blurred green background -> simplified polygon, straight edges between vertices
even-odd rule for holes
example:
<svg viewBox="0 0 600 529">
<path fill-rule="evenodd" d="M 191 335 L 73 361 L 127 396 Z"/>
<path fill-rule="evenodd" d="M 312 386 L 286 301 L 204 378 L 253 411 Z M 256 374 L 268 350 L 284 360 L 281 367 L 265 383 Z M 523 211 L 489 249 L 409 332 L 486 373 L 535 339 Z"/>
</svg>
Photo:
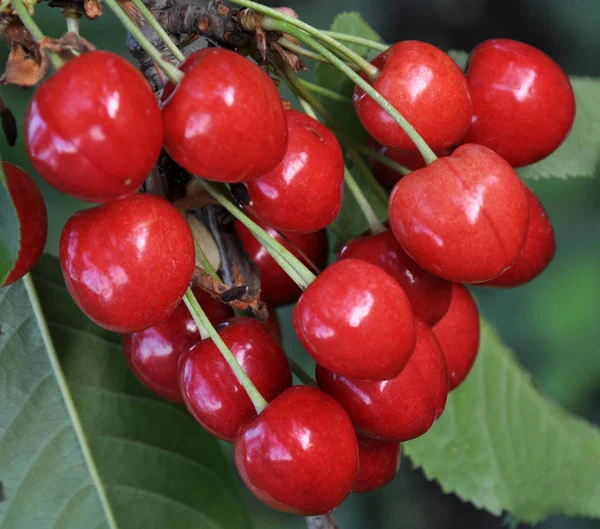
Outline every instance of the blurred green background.
<svg viewBox="0 0 600 529">
<path fill-rule="evenodd" d="M 597 179 L 528 181 L 550 213 L 556 232 L 558 251 L 556 258 L 546 273 L 531 284 L 516 290 L 502 292 L 479 290 L 475 292 L 482 311 L 497 328 L 504 340 L 516 353 L 526 368 L 531 371 L 540 387 L 569 410 L 600 425 L 600 331 L 600 185 Z M 492 37 L 511 37 L 538 46 L 557 60 L 569 74 L 600 76 L 600 2 L 596 0 L 526 0 L 330 0 L 326 1 L 288 0 L 285 4 L 296 9 L 302 19 L 319 27 L 328 27 L 335 15 L 342 11 L 358 10 L 388 43 L 403 39 L 425 40 L 443 48 L 469 50 L 479 42 Z M 489 529 L 511 524 L 509 518 L 494 518 L 440 491 L 436 484 L 426 482 L 420 472 L 412 471 L 408 460 L 404 460 L 400 474 L 392 484 L 378 492 L 352 496 L 335 514 L 342 529 Z M 63 224 L 72 213 L 85 205 L 59 194 L 38 178 L 47 201 L 50 217 L 50 235 L 46 251 L 56 254 L 58 237 Z M 82 21 L 82 34 L 99 48 L 110 49 L 127 57 L 122 28 L 108 13 L 97 22 Z M 260 529 L 289 529 L 306 527 L 302 518 L 280 514 L 265 508 L 247 494 L 247 502 Z M 1 87 L 0 94 L 21 122 L 31 92 L 13 87 Z M 64 21 L 58 12 L 44 6 L 38 9 L 36 18 L 47 35 L 58 36 L 64 31 Z M 600 522 L 555 516 L 541 525 L 546 529 L 600 529 Z M 10 150 L 2 138 L 0 142 L 2 157 L 31 170 L 20 138 L 16 147 Z M 280 313 L 284 328 L 286 349 L 299 358 L 301 353 L 290 326 L 289 310 Z M 0 60 L 5 61 L 8 50 L 1 48 Z"/>
</svg>

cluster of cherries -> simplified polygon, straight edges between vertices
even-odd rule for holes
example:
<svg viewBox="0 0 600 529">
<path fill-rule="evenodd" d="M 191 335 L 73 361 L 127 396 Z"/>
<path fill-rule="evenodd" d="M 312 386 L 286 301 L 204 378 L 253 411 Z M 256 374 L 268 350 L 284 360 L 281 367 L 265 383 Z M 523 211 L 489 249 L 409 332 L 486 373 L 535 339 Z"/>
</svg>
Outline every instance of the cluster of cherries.
<svg viewBox="0 0 600 529">
<path fill-rule="evenodd" d="M 305 515 L 325 514 L 338 506 L 351 491 L 371 491 L 389 482 L 397 472 L 401 443 L 424 434 L 443 413 L 448 393 L 462 383 L 475 361 L 479 344 L 478 308 L 463 283 L 499 287 L 518 286 L 536 277 L 549 263 L 555 252 L 553 229 L 542 205 L 517 176 L 514 167 L 536 162 L 553 152 L 569 134 L 575 111 L 573 93 L 566 74 L 543 52 L 513 40 L 491 40 L 474 49 L 465 75 L 448 55 L 428 43 L 401 41 L 372 61 L 380 73 L 371 83 L 414 127 L 440 158 L 426 166 L 409 137 L 370 97 L 357 87 L 353 104 L 362 124 L 387 155 L 414 170 L 404 177 L 375 165 L 376 174 L 392 185 L 387 229 L 346 242 L 336 262 L 327 267 L 327 227 L 340 211 L 344 170 L 343 152 L 334 134 L 314 118 L 283 107 L 275 85 L 263 70 L 235 52 L 213 48 L 195 52 L 180 66 L 185 75 L 177 85 L 167 84 L 158 102 L 141 74 L 126 61 L 108 52 L 92 51 L 72 60 L 38 88 L 30 105 L 25 124 L 27 152 L 37 172 L 57 189 L 80 199 L 103 203 L 73 216 L 64 227 L 60 243 L 60 260 L 67 287 L 79 307 L 100 326 L 123 334 L 123 347 L 132 371 L 147 386 L 167 399 L 184 403 L 201 425 L 217 437 L 234 443 L 236 465 L 245 483 L 259 499 L 275 508 Z M 170 203 L 154 195 L 135 193 L 155 166 L 162 148 L 187 172 L 216 182 L 246 184 L 251 203 L 246 209 L 256 222 L 308 266 L 322 271 L 303 293 L 242 223 L 235 223 L 240 239 L 260 272 L 262 299 L 272 308 L 294 303 L 293 326 L 303 346 L 316 362 L 316 386 L 294 386 L 274 312 L 265 323 L 249 317 L 235 317 L 231 308 L 195 286 L 194 295 L 252 383 L 269 404 L 260 414 L 213 341 L 202 337 L 182 299 L 191 282 L 196 260 L 194 240 L 185 216 Z M 42 251 L 47 221 L 41 197 L 28 175 L 5 163 L 8 185 L 21 220 L 22 251 L 7 284 L 27 272 Z"/>
</svg>

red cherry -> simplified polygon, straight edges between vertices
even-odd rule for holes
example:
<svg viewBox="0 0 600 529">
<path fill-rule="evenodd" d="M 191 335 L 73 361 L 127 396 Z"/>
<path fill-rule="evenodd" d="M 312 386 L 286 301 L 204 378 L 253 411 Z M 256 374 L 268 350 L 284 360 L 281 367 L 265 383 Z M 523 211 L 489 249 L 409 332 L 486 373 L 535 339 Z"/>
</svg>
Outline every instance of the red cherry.
<svg viewBox="0 0 600 529">
<path fill-rule="evenodd" d="M 466 74 L 473 102 L 473 121 L 464 141 L 483 145 L 495 151 L 514 167 L 524 166 L 543 159 L 557 149 L 569 134 L 575 118 L 575 99 L 569 79 L 559 65 L 539 49 L 520 42 L 506 39 L 496 39 L 484 42 L 476 47 L 472 52 Z"/>
<path fill-rule="evenodd" d="M 359 473 L 353 488 L 353 492 L 367 492 L 375 490 L 382 487 L 393 480 L 400 466 L 401 454 L 401 447 L 400 443 L 383 441 L 362 437 L 358 437 L 359 459 Z"/>
<path fill-rule="evenodd" d="M 416 320 L 417 338 L 415 352 L 402 372 L 393 379 L 384 381 L 366 380 L 354 380 L 334 373 L 318 365 L 316 371 L 317 381 L 320 387 L 335 398 L 346 410 L 360 433 L 369 437 L 390 441 L 405 441 L 418 437 L 430 429 L 435 420 L 441 416 L 445 406 L 448 390 L 448 376 L 444 356 L 435 337 L 427 325 L 420 320 Z"/>
<path fill-rule="evenodd" d="M 525 186 L 526 193 L 529 205 L 530 221 L 524 245 L 517 259 L 509 269 L 493 280 L 482 284 L 482 286 L 497 287 L 512 287 L 522 285 L 534 279 L 546 269 L 554 257 L 556 249 L 556 243 L 553 229 L 550 218 L 540 201 L 529 188 Z"/>
<path fill-rule="evenodd" d="M 247 254 L 256 265 L 260 273 L 261 299 L 272 308 L 290 304 L 294 302 L 299 298 L 301 291 L 297 285 L 277 263 L 246 227 L 240 222 L 236 220 L 235 227 Z M 281 234 L 258 219 L 253 219 L 275 239 L 310 268 L 320 270 L 326 266 L 328 254 L 328 244 L 326 230 L 320 230 L 309 234 L 287 233 Z"/>
<path fill-rule="evenodd" d="M 373 60 L 372 64 L 382 70 L 372 86 L 395 107 L 417 131 L 434 151 L 446 149 L 460 142 L 468 130 L 472 116 L 472 105 L 465 76 L 458 66 L 445 52 L 427 43 L 415 41 L 403 41 L 392 46 Z M 413 142 L 375 101 L 357 86 L 353 96 L 354 107 L 360 120 L 371 136 L 381 144 L 409 153 L 418 153 L 417 149 Z"/>
<path fill-rule="evenodd" d="M 263 322 L 270 336 L 276 341 L 281 344 L 282 342 L 282 333 L 279 320 L 277 314 L 274 310 L 270 310 L 267 319 Z"/>
<path fill-rule="evenodd" d="M 165 133 L 164 144 L 169 154 L 177 163 L 188 171 L 200 177 L 223 182 L 237 182 L 253 180 L 273 169 L 281 162 L 286 150 L 287 132 L 284 110 L 275 84 L 258 66 L 238 53 L 220 48 L 205 48 L 190 55 L 180 68 L 186 74 L 175 90 L 165 87 L 166 95 L 173 94 L 164 103 L 162 113 Z"/>
<path fill-rule="evenodd" d="M 237 430 L 243 423 L 256 415 L 255 409 L 250 399 L 216 346 L 211 339 L 205 339 L 194 346 L 181 358 L 179 368 L 179 377 L 181 389 L 186 406 L 199 423 L 212 434 L 226 441 L 233 442 Z M 291 373 L 287 358 L 280 345 L 271 337 L 263 324 L 256 319 L 240 317 L 230 320 L 218 329 L 219 334 L 263 397 L 269 402 L 292 384 Z"/>
<path fill-rule="evenodd" d="M 301 296 L 292 313 L 293 325 L 300 341 L 316 362 L 339 374 L 358 379 L 389 379 L 399 374 L 412 355 L 415 343 L 414 317 L 407 297 L 396 281 L 381 269 L 367 262 L 355 259 L 344 259 L 331 265 L 323 271 Z"/>
<path fill-rule="evenodd" d="M 240 428 L 236 437 L 234 449 L 236 466 L 244 482 L 257 498 L 268 505 L 278 510 L 309 516 L 322 514 L 332 511 L 350 494 L 358 472 L 358 451 L 356 435 L 347 414 L 337 402 L 318 389 L 308 386 L 296 386 L 286 390 L 278 397 L 257 417 L 249 421 Z"/>
<path fill-rule="evenodd" d="M 422 319 L 431 326 L 435 323 L 447 312 L 452 293 L 452 283 L 431 274 L 416 264 L 406 253 L 399 244 L 390 230 L 381 233 L 351 240 L 340 250 L 339 259 L 345 259 L 350 258 L 363 260 L 381 268 L 397 281 L 410 301 L 415 317 Z"/>
<path fill-rule="evenodd" d="M 17 259 L 12 269 L 0 287 L 5 287 L 17 281 L 30 271 L 40 258 L 46 242 L 48 227 L 47 213 L 43 197 L 32 177 L 20 168 L 10 163 L 3 163 L 2 165 L 6 181 L 7 190 L 16 211 L 19 223 L 20 244 Z M 4 192 L 4 187 L 0 185 L 0 192 Z"/>
<path fill-rule="evenodd" d="M 424 168 L 411 173 L 398 182 L 391 194 L 389 208 L 390 224 L 397 239 L 406 252 L 422 267 L 434 274 L 454 282 L 473 283 L 488 281 L 501 274 L 516 260 L 524 244 L 529 218 L 529 210 L 524 186 L 511 166 L 491 150 L 479 145 L 462 145 L 448 157 L 441 158 Z"/>
<path fill-rule="evenodd" d="M 454 284 L 451 304 L 445 316 L 432 328 L 444 355 L 448 369 L 449 385 L 450 391 L 458 387 L 464 380 L 470 371 L 475 361 L 479 347 L 480 333 L 480 319 L 476 303 L 469 292 L 463 285 Z"/>
<path fill-rule="evenodd" d="M 180 303 L 177 307 L 164 322 L 143 331 L 123 336 L 122 344 L 125 356 L 132 371 L 139 380 L 150 389 L 164 398 L 178 402 L 183 402 L 183 398 L 179 387 L 178 364 L 181 355 L 201 339 L 196 325 L 189 311 L 184 303 Z M 201 289 L 195 287 L 193 291 L 196 298 L 213 325 L 217 325 L 234 316 L 233 310 L 227 305 L 212 297 Z"/>
<path fill-rule="evenodd" d="M 341 208 L 344 172 L 344 162 L 341 148 L 336 138 L 328 128 L 306 114 L 293 110 L 287 110 L 288 144 L 285 156 L 279 165 L 259 178 L 247 184 L 248 190 L 252 203 L 251 210 L 265 222 L 276 229 L 288 232 L 313 232 L 324 228 L 335 219 Z"/>
<path fill-rule="evenodd" d="M 25 119 L 25 143 L 30 160 L 38 173 L 59 191 L 89 202 L 104 202 L 133 193 L 140 187 L 156 163 L 160 154 L 163 135 L 160 113 L 155 97 L 150 87 L 138 70 L 124 59 L 113 53 L 93 50 L 69 61 L 51 77 L 40 85 L 32 99 Z"/>
<path fill-rule="evenodd" d="M 61 235 L 59 253 L 64 277 L 69 292 L 82 311 L 100 326 L 117 332 L 128 333 L 140 331 L 163 322 L 179 304 L 191 280 L 195 262 L 195 250 L 192 234 L 183 216 L 168 202 L 151 194 L 137 194 L 77 213 L 68 220 Z"/>
</svg>

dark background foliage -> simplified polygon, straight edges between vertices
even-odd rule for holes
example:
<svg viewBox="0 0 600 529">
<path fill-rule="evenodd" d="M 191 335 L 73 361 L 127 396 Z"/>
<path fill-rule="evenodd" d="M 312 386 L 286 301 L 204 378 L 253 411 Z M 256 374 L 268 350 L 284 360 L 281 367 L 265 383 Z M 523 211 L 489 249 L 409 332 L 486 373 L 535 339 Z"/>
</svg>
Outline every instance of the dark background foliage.
<svg viewBox="0 0 600 529">
<path fill-rule="evenodd" d="M 505 343 L 517 353 L 521 362 L 532 372 L 541 388 L 568 409 L 600 425 L 600 355 L 598 349 L 598 316 L 600 308 L 600 187 L 596 180 L 582 178 L 569 180 L 549 180 L 529 182 L 546 206 L 554 222 L 558 247 L 556 259 L 544 275 L 530 285 L 508 292 L 476 291 L 482 311 L 497 328 Z M 596 0 L 576 0 L 570 3 L 559 0 L 390 0 L 287 0 L 285 4 L 296 9 L 302 19 L 319 27 L 328 27 L 335 15 L 341 11 L 358 10 L 388 43 L 403 39 L 424 39 L 443 48 L 469 50 L 479 42 L 492 37 L 511 37 L 538 46 L 558 61 L 569 74 L 600 76 L 600 31 L 600 3 Z M 412 472 L 409 460 L 404 460 L 400 474 L 393 484 L 378 492 L 351 498 L 335 515 L 343 529 L 449 529 L 459 527 L 470 529 L 502 527 L 511 520 L 493 518 L 450 496 L 443 495 L 435 483 L 427 483 L 419 472 Z M 111 15 L 98 22 L 82 24 L 82 34 L 100 48 L 107 48 L 125 54 L 122 29 Z M 47 250 L 56 255 L 58 236 L 63 223 L 81 204 L 60 195 L 41 182 L 51 217 L 51 233 Z M 287 529 L 304 527 L 303 519 L 271 512 L 248 497 L 257 527 Z M 600 522 L 555 516 L 543 524 L 544 529 L 600 529 Z M 2 96 L 21 120 L 30 94 L 17 88 L 2 88 Z M 38 19 L 47 33 L 56 36 L 65 29 L 62 17 L 44 7 L 38 11 Z M 29 168 L 21 142 L 11 151 L 1 139 L 2 157 Z M 284 326 L 286 343 L 290 349 L 297 348 L 288 322 Z M 282 320 L 289 322 L 289 311 L 282 311 Z M 1 49 L 0 60 L 6 58 L 6 49 Z M 279 2 L 264 2 L 275 7 Z"/>
</svg>

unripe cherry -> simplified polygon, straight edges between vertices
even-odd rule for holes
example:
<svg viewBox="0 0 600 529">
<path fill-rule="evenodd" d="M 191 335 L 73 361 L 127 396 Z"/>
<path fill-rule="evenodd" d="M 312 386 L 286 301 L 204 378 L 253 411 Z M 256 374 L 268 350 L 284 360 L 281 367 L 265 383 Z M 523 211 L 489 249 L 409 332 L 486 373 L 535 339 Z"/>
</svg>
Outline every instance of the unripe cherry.
<svg viewBox="0 0 600 529">
<path fill-rule="evenodd" d="M 222 182 L 245 182 L 255 179 L 276 167 L 281 161 L 286 151 L 287 139 L 287 127 L 283 108 L 276 86 L 269 76 L 250 60 L 235 52 L 221 48 L 204 48 L 190 55 L 180 68 L 186 74 L 174 90 L 171 84 L 164 89 L 162 114 L 165 134 L 164 145 L 170 156 L 186 170 L 200 177 Z"/>
<path fill-rule="evenodd" d="M 480 337 L 480 319 L 477 306 L 469 291 L 463 285 L 454 284 L 451 303 L 449 309 L 442 319 L 431 328 L 437 339 L 446 360 L 448 370 L 449 386 L 450 391 L 457 388 L 465 379 L 469 373 L 476 359 L 479 347 Z"/>
<path fill-rule="evenodd" d="M 399 442 L 416 438 L 429 430 L 436 419 L 440 417 L 445 407 L 448 391 L 448 374 L 444 356 L 434 335 L 428 326 L 420 320 L 416 320 L 417 339 L 414 353 L 406 366 L 399 375 L 392 379 L 383 381 L 351 379 L 334 373 L 317 364 L 316 373 L 318 385 L 337 400 L 342 405 L 361 434 L 376 439 Z"/>
<path fill-rule="evenodd" d="M 358 449 L 355 431 L 347 414 L 337 402 L 324 392 L 309 386 L 296 386 L 286 390 L 278 397 L 258 416 L 242 425 L 236 437 L 234 449 L 236 466 L 244 482 L 258 499 L 276 509 L 306 516 L 324 514 L 338 507 L 351 491 L 358 473 Z"/>
<path fill-rule="evenodd" d="M 316 362 L 339 374 L 353 378 L 384 380 L 397 376 L 412 356 L 415 343 L 415 321 L 410 304 L 404 292 L 395 280 L 380 268 L 364 261 L 355 259 L 344 259 L 329 266 L 308 287 L 300 298 L 292 313 L 293 325 L 299 340 Z"/>
<path fill-rule="evenodd" d="M 441 158 L 424 168 L 410 173 L 399 181 L 392 191 L 389 206 L 390 225 L 400 245 L 420 266 L 432 273 L 448 280 L 463 283 L 480 283 L 497 277 L 516 261 L 525 241 L 529 220 L 529 208 L 525 188 L 513 168 L 498 155 L 486 147 L 470 144 L 461 146 L 449 156 Z"/>
<path fill-rule="evenodd" d="M 19 223 L 19 251 L 13 267 L 0 287 L 5 287 L 17 281 L 30 271 L 40 258 L 46 243 L 48 224 L 47 212 L 43 197 L 33 178 L 19 167 L 10 163 L 4 162 L 2 166 L 6 180 L 7 191 L 14 206 Z M 6 191 L 0 183 L 0 194 Z"/>
<path fill-rule="evenodd" d="M 432 150 L 437 151 L 449 148 L 461 141 L 470 126 L 472 114 L 472 105 L 465 76 L 455 62 L 443 51 L 427 43 L 416 41 L 403 41 L 392 46 L 373 60 L 372 64 L 382 70 L 376 80 L 370 84 L 393 105 L 424 139 Z M 354 107 L 362 123 L 373 138 L 383 145 L 409 153 L 418 153 L 417 148 L 409 137 L 375 101 L 357 86 L 353 96 Z"/>
</svg>

